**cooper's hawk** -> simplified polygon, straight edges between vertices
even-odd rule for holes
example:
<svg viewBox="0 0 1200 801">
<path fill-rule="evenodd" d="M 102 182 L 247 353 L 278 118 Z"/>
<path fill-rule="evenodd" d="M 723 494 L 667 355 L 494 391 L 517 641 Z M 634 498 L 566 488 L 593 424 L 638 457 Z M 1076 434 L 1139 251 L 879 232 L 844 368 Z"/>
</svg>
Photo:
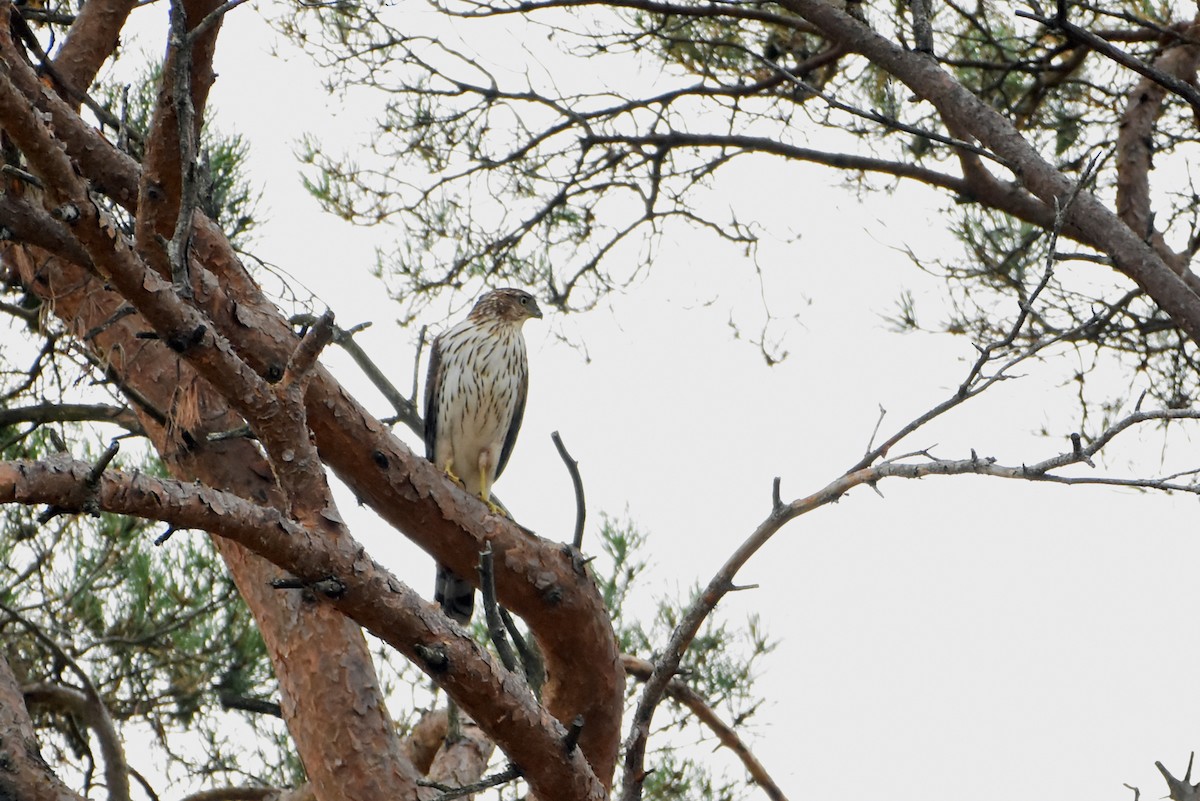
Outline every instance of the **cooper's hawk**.
<svg viewBox="0 0 1200 801">
<path fill-rule="evenodd" d="M 543 317 L 534 297 L 523 290 L 505 288 L 486 293 L 476 304 L 466 319 L 438 336 L 433 342 L 425 398 L 425 441 L 427 458 L 495 509 L 490 499 L 492 486 L 509 459 L 521 425 L 528 389 L 528 368 L 522 325 L 528 319 Z M 439 563 L 434 596 L 449 616 L 466 625 L 473 610 L 474 587 Z"/>
</svg>

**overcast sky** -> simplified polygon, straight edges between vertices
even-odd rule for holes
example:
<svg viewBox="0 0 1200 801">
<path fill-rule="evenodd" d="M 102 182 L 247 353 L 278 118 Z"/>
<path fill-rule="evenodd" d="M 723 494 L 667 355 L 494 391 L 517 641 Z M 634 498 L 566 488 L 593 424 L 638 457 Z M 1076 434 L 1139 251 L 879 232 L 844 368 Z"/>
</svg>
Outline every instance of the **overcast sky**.
<svg viewBox="0 0 1200 801">
<path fill-rule="evenodd" d="M 792 798 L 898 799 L 1133 798 L 1126 781 L 1153 798 L 1166 794 L 1155 759 L 1182 775 L 1189 750 L 1200 746 L 1197 500 L 1122 490 L 1033 485 L 991 478 L 955 477 L 884 483 L 881 497 L 865 488 L 786 527 L 744 570 L 738 580 L 760 588 L 728 597 L 719 611 L 735 621 L 757 612 L 778 644 L 757 684 L 768 702 L 745 732 L 762 761 Z M 940 197 L 914 189 L 857 198 L 840 188 L 836 173 L 763 159 L 719 187 L 740 219 L 760 220 L 771 234 L 761 251 L 762 284 L 740 254 L 698 234 L 666 239 L 650 276 L 593 312 L 527 323 L 532 379 L 526 420 L 511 463 L 496 488 L 518 520 L 548 538 L 569 539 L 574 506 L 570 485 L 548 435 L 558 429 L 581 466 L 593 527 L 602 512 L 631 519 L 649 535 L 653 578 L 639 589 L 641 604 L 707 580 L 769 511 L 771 479 L 780 475 L 785 501 L 818 490 L 862 456 L 882 405 L 888 432 L 949 395 L 962 379 L 975 352 L 967 339 L 891 332 L 882 318 L 906 286 L 934 319 L 943 290 L 899 251 L 906 245 L 927 256 L 951 252 L 938 213 Z M 395 326 L 397 311 L 370 273 L 373 248 L 398 232 L 355 228 L 322 214 L 302 189 L 293 152 L 302 133 L 315 132 L 338 151 L 362 141 L 378 108 L 364 95 L 347 107 L 321 93 L 318 75 L 247 7 L 234 10 L 221 34 L 212 104 L 220 125 L 249 137 L 253 180 L 263 189 L 265 222 L 252 251 L 300 280 L 348 326 L 371 320 L 359 341 L 407 390 L 412 378 L 412 334 Z M 997 388 L 911 439 L 909 450 L 934 446 L 938 456 L 993 455 L 1008 463 L 1034 462 L 1068 447 L 1074 391 L 1060 362 Z M 344 515 L 375 557 L 424 593 L 432 589 L 433 561 L 342 497 Z M 764 296 L 789 358 L 769 368 L 752 345 L 731 335 L 730 316 L 753 334 L 762 320 Z M 1103 467 L 1115 473 L 1158 471 L 1161 440 L 1152 436 Z M 378 416 L 390 411 L 348 361 L 332 351 L 325 361 Z M 126 41 L 157 55 L 161 44 Z M 1179 452 L 1195 449 L 1178 428 Z"/>
</svg>

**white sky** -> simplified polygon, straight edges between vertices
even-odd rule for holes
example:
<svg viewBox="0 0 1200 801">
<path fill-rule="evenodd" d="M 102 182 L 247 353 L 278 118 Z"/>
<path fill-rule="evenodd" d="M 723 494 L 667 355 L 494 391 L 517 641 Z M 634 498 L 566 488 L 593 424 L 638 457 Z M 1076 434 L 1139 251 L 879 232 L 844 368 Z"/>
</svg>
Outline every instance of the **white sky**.
<svg viewBox="0 0 1200 801">
<path fill-rule="evenodd" d="M 957 477 L 882 484 L 883 499 L 866 488 L 785 528 L 738 576 L 759 589 L 732 595 L 719 610 L 734 621 L 757 612 L 780 647 L 768 658 L 757 688 L 769 701 L 744 735 L 791 798 L 899 799 L 1131 798 L 1126 781 L 1153 798 L 1166 794 L 1154 760 L 1181 776 L 1189 750 L 1200 746 L 1200 714 L 1196 499 L 1108 489 L 1038 486 L 997 479 Z M 533 384 L 521 440 L 497 490 L 519 521 L 551 539 L 569 538 L 574 509 L 569 482 L 548 435 L 557 429 L 582 468 L 593 526 L 602 511 L 631 518 L 649 536 L 654 573 L 640 590 L 642 604 L 706 580 L 769 511 L 771 478 L 782 476 L 784 499 L 808 495 L 852 465 L 864 450 L 881 405 L 888 409 L 885 432 L 948 396 L 975 354 L 966 339 L 890 333 L 881 318 L 904 286 L 934 310 L 941 289 L 895 249 L 906 244 L 930 256 L 945 251 L 936 196 L 913 189 L 859 200 L 838 188 L 836 173 L 763 160 L 723 190 L 740 218 L 764 220 L 784 208 L 798 242 L 781 229 L 761 253 L 766 293 L 791 357 L 772 369 L 725 325 L 731 313 L 753 334 L 762 305 L 751 267 L 699 235 L 663 243 L 653 275 L 594 312 L 527 323 Z M 349 226 L 319 212 L 300 184 L 293 152 L 302 133 L 315 131 L 338 152 L 368 134 L 375 109 L 360 95 L 348 109 L 324 95 L 305 57 L 288 50 L 248 7 L 233 11 L 222 32 L 212 104 L 221 126 L 250 138 L 252 179 L 263 188 L 265 219 L 253 252 L 297 277 L 335 310 L 342 325 L 375 322 L 358 340 L 407 390 L 412 374 L 411 336 L 393 325 L 397 312 L 370 273 L 374 246 L 396 234 Z M 935 445 L 941 456 L 994 455 L 1009 463 L 1034 462 L 1067 447 L 1074 391 L 1061 367 L 998 388 L 910 441 L 912 449 Z M 345 499 L 342 511 L 375 557 L 423 592 L 432 589 L 433 561 Z M 326 363 L 380 417 L 390 412 L 341 353 L 330 353 Z M 1146 474 L 1158 470 L 1158 442 L 1152 439 L 1111 464 L 1114 473 L 1134 458 Z M 1063 436 L 1047 440 L 1032 434 L 1045 423 Z M 589 361 L 555 335 L 585 344 Z"/>
</svg>

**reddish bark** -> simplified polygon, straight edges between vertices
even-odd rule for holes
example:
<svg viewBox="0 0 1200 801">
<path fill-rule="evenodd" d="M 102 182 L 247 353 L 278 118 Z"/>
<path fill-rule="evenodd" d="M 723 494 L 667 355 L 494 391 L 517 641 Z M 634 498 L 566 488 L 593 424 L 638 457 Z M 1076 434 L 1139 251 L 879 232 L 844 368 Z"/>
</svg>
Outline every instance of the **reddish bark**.
<svg viewBox="0 0 1200 801">
<path fill-rule="evenodd" d="M 68 97 L 74 107 L 78 108 L 81 94 L 87 92 L 104 62 L 117 50 L 120 32 L 138 0 L 89 0 L 81 8 L 53 62 L 54 71 L 59 79 L 66 85 Z"/>
<path fill-rule="evenodd" d="M 378 794 L 413 792 L 416 774 L 398 753 L 393 730 L 361 631 L 338 613 L 321 604 L 306 603 L 298 593 L 280 593 L 268 584 L 282 572 L 274 565 L 233 542 L 217 539 L 216 543 L 266 641 L 280 685 L 282 709 L 309 777 L 322 798 L 334 798 L 349 788 Z M 129 315 L 109 325 L 89 340 L 98 356 L 109 362 L 123 384 L 136 388 L 140 396 L 152 402 L 158 414 L 142 412 L 142 423 L 174 476 L 197 480 L 260 502 L 279 501 L 269 466 L 251 443 L 240 439 L 207 444 L 204 433 L 234 428 L 242 423 L 162 342 L 135 338 L 149 327 L 138 315 Z M 126 302 L 79 268 L 51 258 L 37 265 L 14 248 L 7 255 L 21 271 L 22 280 L 80 335 L 103 325 Z M 330 741 L 357 743 L 348 756 L 328 747 Z M 186 423 L 191 446 L 180 448 L 179 424 Z M 179 408 L 185 398 L 199 413 L 185 415 Z M 171 421 L 171 431 L 157 424 L 159 418 Z M 359 710 L 352 717 L 345 714 L 347 709 Z"/>
<path fill-rule="evenodd" d="M 249 451 L 232 460 L 223 448 L 184 448 L 211 428 L 211 419 L 229 420 L 222 400 L 162 345 L 134 339 L 132 326 L 156 328 L 163 340 L 186 349 L 189 361 L 223 391 L 243 415 L 262 424 L 280 405 L 258 376 L 284 365 L 297 344 L 280 313 L 262 297 L 214 226 L 200 218 L 194 251 L 200 311 L 180 302 L 164 283 L 146 272 L 137 255 L 123 245 L 88 200 L 85 186 L 39 119 L 23 113 L 18 85 L 30 100 L 51 111 L 54 127 L 85 174 L 94 166 L 103 184 L 132 206 L 130 187 L 136 183 L 136 166 L 98 141 L 61 101 L 42 90 L 11 47 L 4 48 L 12 83 L 0 79 L 0 115 L 48 186 L 51 204 L 78 212 L 69 229 L 85 246 L 91 260 L 121 293 L 110 297 L 80 269 L 52 260 L 42 265 L 41 289 L 52 298 L 59 287 L 79 285 L 81 301 L 73 312 L 58 301 L 53 306 L 79 333 L 103 324 L 117 306 L 129 300 L 142 311 L 96 340 L 96 347 L 120 354 L 112 363 L 131 390 L 161 382 L 183 391 L 155 401 L 157 417 L 170 423 L 160 446 L 182 475 L 195 476 L 254 498 L 269 498 L 270 471 L 265 464 L 233 477 L 220 477 L 221 464 L 253 465 Z M 619 734 L 622 680 L 612 633 L 598 595 L 574 559 L 486 513 L 485 507 L 448 486 L 444 478 L 392 437 L 385 428 L 359 408 L 323 371 L 317 370 L 308 399 L 312 425 L 325 458 L 375 507 L 447 563 L 470 566 L 483 542 L 490 539 L 498 558 L 497 584 L 501 600 L 527 619 L 545 650 L 552 677 L 546 696 L 548 708 L 562 720 L 583 713 L 586 723 L 580 745 L 605 786 L 611 777 Z M 480 654 L 467 651 L 443 679 L 453 695 L 482 722 L 495 713 L 494 685 L 485 688 L 470 674 Z M 287 611 L 269 622 L 257 608 L 264 629 L 313 632 L 310 625 Z M 297 659 L 282 647 L 272 649 L 283 674 L 292 663 L 320 669 L 318 661 Z M 548 796 L 568 797 L 534 775 L 539 761 L 530 755 L 523 766 Z M 330 715 L 313 713 L 302 717 L 327 741 Z M 263 586 L 262 574 L 238 581 L 249 598 Z M 562 728 L 537 715 L 544 736 L 559 742 Z M 280 441 L 303 430 L 303 416 L 281 426 Z M 578 791 L 592 793 L 587 767 L 575 776 Z M 307 509 L 306 522 L 317 525 L 326 505 Z M 297 737 L 306 764 L 319 748 L 304 746 Z M 238 570 L 239 557 L 227 554 L 232 569 Z M 543 756 L 561 762 L 552 746 Z M 359 750 L 389 754 L 387 746 Z M 125 367 L 137 363 L 146 371 L 140 374 Z"/>
<path fill-rule="evenodd" d="M 578 749 L 567 751 L 563 743 L 566 730 L 536 703 L 521 679 L 503 669 L 432 604 L 402 584 L 369 557 L 354 540 L 329 536 L 336 523 L 326 520 L 319 530 L 306 529 L 285 516 L 276 507 L 259 505 L 205 486 L 112 471 L 103 474 L 93 490 L 88 487 L 89 464 L 58 457 L 37 462 L 0 462 L 0 502 L 51 503 L 65 510 L 81 510 L 90 498 L 106 511 L 168 522 L 178 527 L 207 530 L 246 546 L 310 584 L 336 608 L 378 636 L 442 683 L 489 736 L 502 744 L 539 797 L 561 799 L 602 799 L 607 794 Z"/>
</svg>

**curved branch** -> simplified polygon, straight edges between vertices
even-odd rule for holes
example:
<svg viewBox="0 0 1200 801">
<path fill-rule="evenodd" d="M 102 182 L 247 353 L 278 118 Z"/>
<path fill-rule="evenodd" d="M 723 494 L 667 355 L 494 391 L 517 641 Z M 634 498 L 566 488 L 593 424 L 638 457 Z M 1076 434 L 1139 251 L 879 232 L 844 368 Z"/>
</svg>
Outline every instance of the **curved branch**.
<svg viewBox="0 0 1200 801">
<path fill-rule="evenodd" d="M 948 126 L 967 132 L 1013 167 L 1018 181 L 1027 190 L 1050 206 L 1072 193 L 1072 181 L 1044 159 L 1008 120 L 926 57 L 900 48 L 851 16 L 820 0 L 782 0 L 782 5 L 813 23 L 830 37 L 871 60 L 936 107 Z M 1194 342 L 1200 343 L 1200 297 L 1160 256 L 1093 195 L 1083 191 L 1069 209 L 1065 224 L 1079 231 L 1084 242 L 1112 256 L 1117 269 L 1136 282 L 1165 311 L 1172 316 Z"/>
<path fill-rule="evenodd" d="M 578 749 L 568 753 L 562 746 L 567 731 L 525 692 L 515 691 L 522 681 L 492 661 L 464 631 L 364 554 L 363 548 L 347 536 L 333 539 L 324 531 L 306 529 L 285 517 L 275 507 L 264 507 L 212 488 L 139 474 L 106 471 L 92 489 L 86 486 L 91 467 L 86 463 L 58 457 L 36 462 L 0 462 L 0 501 L 28 504 L 50 503 L 64 510 L 80 510 L 90 497 L 102 510 L 170 523 L 178 528 L 203 529 L 237 542 L 289 571 L 302 582 L 322 588 L 325 600 L 410 659 L 427 674 L 435 677 L 496 742 L 504 743 L 509 756 L 521 765 L 533 791 L 547 798 L 604 799 L 605 790 Z"/>
<path fill-rule="evenodd" d="M 671 678 L 665 691 L 668 696 L 689 710 L 703 726 L 707 727 L 718 739 L 723 746 L 731 750 L 739 759 L 753 780 L 772 801 L 787 801 L 786 796 L 733 727 L 725 723 L 708 704 L 702 696 L 678 678 Z M 628 654 L 622 654 L 622 663 L 628 674 L 645 682 L 652 675 L 654 664 L 648 661 Z"/>
</svg>

